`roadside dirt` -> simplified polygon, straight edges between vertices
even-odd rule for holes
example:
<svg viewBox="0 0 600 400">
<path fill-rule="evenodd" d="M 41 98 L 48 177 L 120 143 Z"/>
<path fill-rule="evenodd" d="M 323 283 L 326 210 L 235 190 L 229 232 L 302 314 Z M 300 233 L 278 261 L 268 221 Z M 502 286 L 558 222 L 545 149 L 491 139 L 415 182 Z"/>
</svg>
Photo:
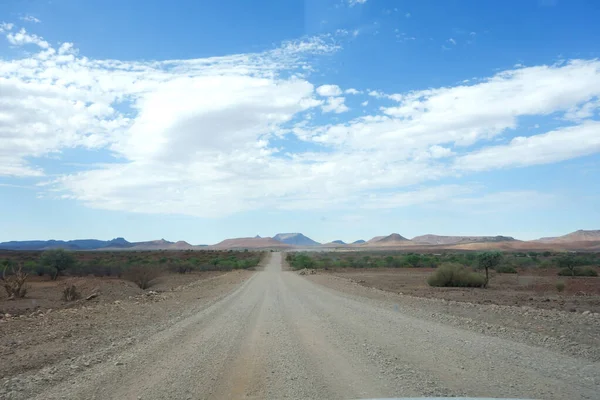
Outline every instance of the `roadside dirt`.
<svg viewBox="0 0 600 400">
<path fill-rule="evenodd" d="M 131 345 L 137 340 L 135 336 L 137 326 L 156 326 L 156 330 L 173 315 L 179 315 L 183 307 L 201 307 L 224 295 L 252 275 L 252 271 L 238 271 L 225 274 L 218 272 L 201 273 L 194 276 L 174 275 L 164 277 L 151 289 L 144 291 L 130 283 L 118 279 L 70 278 L 42 285 L 32 293 L 45 294 L 48 289 L 53 296 L 40 297 L 54 308 L 37 307 L 34 311 L 0 319 L 0 357 L 3 361 L 0 365 L 0 376 L 6 377 L 17 374 L 33 371 L 78 357 L 85 357 L 82 363 L 89 364 L 100 362 L 123 347 Z M 67 303 L 63 302 L 57 294 L 57 287 L 73 279 L 85 281 L 99 296 L 89 301 L 83 300 Z M 4 301 L 1 306 L 6 307 L 19 301 Z M 99 355 L 93 355 L 96 349 L 101 349 Z M 82 284 L 82 293 L 89 293 Z"/>
<path fill-rule="evenodd" d="M 600 277 L 565 277 L 557 276 L 558 269 L 537 270 L 525 272 L 521 271 L 517 274 L 501 274 L 493 273 L 489 288 L 485 290 L 477 288 L 437 288 L 428 286 L 426 282 L 428 276 L 436 270 L 429 268 L 371 268 L 367 269 L 346 268 L 328 271 L 316 270 L 320 274 L 329 274 L 347 279 L 366 287 L 371 287 L 395 293 L 413 296 L 479 304 L 493 304 L 507 306 L 523 306 L 551 310 L 600 313 Z M 566 285 L 564 291 L 560 294 L 556 288 L 556 282 L 562 282 Z"/>
<path fill-rule="evenodd" d="M 170 292 L 143 295 L 121 301 L 18 318 L 0 324 L 1 364 L 0 398 L 15 399 L 164 399 L 291 398 L 295 399 L 451 396 L 563 399 L 595 399 L 600 390 L 598 327 L 600 320 L 592 314 L 564 313 L 548 316 L 520 308 L 499 306 L 493 312 L 486 306 L 399 295 L 367 287 L 330 275 L 304 275 L 282 270 L 282 253 L 272 253 L 262 272 L 239 271 L 195 282 Z M 566 338 L 574 343 L 573 350 L 561 342 L 531 340 L 538 324 L 548 329 L 572 330 Z M 527 320 L 534 323 L 526 328 L 512 325 Z"/>
<path fill-rule="evenodd" d="M 27 288 L 27 297 L 20 299 L 7 300 L 3 289 L 0 294 L 0 321 L 7 313 L 14 317 L 24 314 L 44 312 L 66 308 L 79 307 L 83 304 L 87 305 L 109 303 L 119 300 L 123 300 L 142 295 L 146 292 L 129 281 L 115 277 L 60 277 L 54 281 L 47 277 L 30 276 L 26 284 Z M 223 271 L 202 271 L 184 274 L 166 274 L 153 281 L 150 290 L 159 292 L 172 291 L 183 285 L 221 275 Z M 62 298 L 62 290 L 71 285 L 75 285 L 81 296 L 79 301 L 65 302 Z M 89 296 L 93 294 L 97 295 L 89 301 L 84 300 Z"/>
<path fill-rule="evenodd" d="M 434 296 L 424 297 L 395 293 L 369 286 L 364 282 L 358 282 L 344 274 L 339 276 L 323 273 L 305 276 L 312 282 L 335 290 L 348 296 L 359 296 L 364 299 L 369 299 L 379 306 L 397 309 L 404 307 L 406 313 L 425 319 L 440 322 L 458 327 L 550 349 L 569 355 L 585 358 L 596 362 L 600 361 L 600 314 L 587 311 L 575 313 L 556 309 L 540 309 L 528 306 L 520 306 L 488 304 L 467 301 L 460 295 L 460 301 L 448 300 Z M 387 284 L 393 284 L 393 277 L 388 277 Z M 471 298 L 475 297 L 476 293 L 471 293 Z M 468 293 L 471 289 L 465 289 Z M 449 293 L 443 293 L 444 297 Z M 378 279 L 383 279 L 380 275 Z"/>
</svg>

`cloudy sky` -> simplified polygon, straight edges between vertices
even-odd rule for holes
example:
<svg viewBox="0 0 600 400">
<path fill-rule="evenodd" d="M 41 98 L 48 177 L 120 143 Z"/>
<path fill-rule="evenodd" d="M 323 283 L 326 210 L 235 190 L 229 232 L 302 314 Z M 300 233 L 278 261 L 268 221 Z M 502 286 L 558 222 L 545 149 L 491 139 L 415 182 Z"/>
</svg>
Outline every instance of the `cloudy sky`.
<svg viewBox="0 0 600 400">
<path fill-rule="evenodd" d="M 365 239 L 394 232 L 410 237 L 426 233 L 508 235 L 528 239 L 600 227 L 600 8 L 592 1 L 538 0 L 492 2 L 470 1 L 299 0 L 279 1 L 218 1 L 14 0 L 0 3 L 0 240 L 110 238 L 186 240 L 194 244 L 217 242 L 225 238 L 300 231 L 318 241 Z"/>
</svg>

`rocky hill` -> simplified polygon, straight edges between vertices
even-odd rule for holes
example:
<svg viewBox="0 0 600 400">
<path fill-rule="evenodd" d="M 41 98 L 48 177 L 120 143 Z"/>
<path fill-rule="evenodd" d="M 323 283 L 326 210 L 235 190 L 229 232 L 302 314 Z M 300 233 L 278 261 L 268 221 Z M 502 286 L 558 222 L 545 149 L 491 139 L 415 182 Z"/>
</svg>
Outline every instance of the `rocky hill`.
<svg viewBox="0 0 600 400">
<path fill-rule="evenodd" d="M 302 247 L 307 246 L 317 246 L 321 244 L 307 237 L 301 233 L 279 233 L 273 237 L 273 239 L 285 244 Z"/>
</svg>

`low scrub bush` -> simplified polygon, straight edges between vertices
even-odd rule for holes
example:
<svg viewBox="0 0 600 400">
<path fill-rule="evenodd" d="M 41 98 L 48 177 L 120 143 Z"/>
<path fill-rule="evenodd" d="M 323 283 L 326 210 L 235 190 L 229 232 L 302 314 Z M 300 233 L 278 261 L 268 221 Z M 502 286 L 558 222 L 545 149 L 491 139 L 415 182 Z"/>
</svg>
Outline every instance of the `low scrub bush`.
<svg viewBox="0 0 600 400">
<path fill-rule="evenodd" d="M 11 267 L 11 274 L 7 276 L 6 271 L 8 266 L 5 266 L 2 277 L 3 285 L 9 299 L 20 298 L 25 297 L 27 291 L 27 287 L 25 284 L 29 275 L 23 271 L 21 265 L 17 268 Z"/>
<path fill-rule="evenodd" d="M 473 272 L 459 264 L 444 264 L 437 269 L 427 280 L 427 282 L 430 286 L 439 287 L 483 287 L 485 283 L 485 277 L 477 273 Z"/>
<path fill-rule="evenodd" d="M 513 266 L 509 265 L 500 265 L 502 266 L 498 266 L 495 270 L 499 273 L 503 273 L 516 274 L 517 272 L 517 271 Z"/>
<path fill-rule="evenodd" d="M 555 286 L 558 292 L 563 292 L 566 286 L 564 282 L 560 281 L 556 282 Z"/>
<path fill-rule="evenodd" d="M 70 285 L 63 289 L 63 293 L 62 298 L 63 300 L 68 302 L 77 300 L 81 297 L 75 285 Z"/>
<path fill-rule="evenodd" d="M 124 278 L 134 283 L 139 287 L 144 290 L 152 286 L 156 278 L 162 275 L 162 271 L 159 267 L 145 266 L 131 266 L 123 274 Z"/>
<path fill-rule="evenodd" d="M 577 268 L 570 269 L 566 268 L 562 268 L 558 273 L 559 276 L 570 276 L 591 277 L 597 277 L 598 275 L 597 271 L 591 267 L 585 267 L 581 268 L 579 267 L 575 267 Z"/>
</svg>

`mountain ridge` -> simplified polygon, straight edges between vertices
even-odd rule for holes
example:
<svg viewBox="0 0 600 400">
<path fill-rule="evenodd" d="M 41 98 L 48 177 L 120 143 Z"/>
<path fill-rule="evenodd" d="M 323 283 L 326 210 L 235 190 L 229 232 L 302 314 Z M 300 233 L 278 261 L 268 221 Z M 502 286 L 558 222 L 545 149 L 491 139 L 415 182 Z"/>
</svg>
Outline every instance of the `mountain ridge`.
<svg viewBox="0 0 600 400">
<path fill-rule="evenodd" d="M 324 248 L 333 247 L 368 248 L 375 247 L 446 246 L 473 250 L 493 246 L 507 250 L 514 249 L 523 249 L 529 247 L 541 248 L 552 245 L 567 249 L 573 249 L 578 248 L 592 250 L 600 246 L 600 230 L 578 230 L 562 236 L 554 237 L 548 237 L 527 241 L 521 241 L 509 236 L 455 236 L 427 234 L 414 237 L 410 240 L 396 233 L 386 236 L 376 236 L 368 241 L 360 240 L 350 243 L 338 240 L 323 244 L 317 242 L 301 233 L 279 233 L 273 237 L 267 237 L 229 238 L 211 246 L 203 245 L 192 245 L 185 241 L 170 242 L 164 239 L 139 242 L 130 242 L 120 236 L 110 240 L 87 239 L 63 240 L 41 240 L 9 241 L 0 243 L 0 250 L 38 251 L 59 248 L 75 251 L 98 250 L 114 251 L 119 250 L 192 250 L 208 248 L 222 249 L 227 248 L 237 249 L 245 248 L 264 249 L 269 248 L 288 249 L 319 246 Z"/>
<path fill-rule="evenodd" d="M 446 245 L 468 243 L 495 242 L 515 241 L 514 237 L 497 235 L 498 236 L 449 236 L 430 234 L 418 236 L 412 238 L 411 241 L 421 244 L 440 245 Z"/>
<path fill-rule="evenodd" d="M 322 244 L 315 241 L 306 236 L 301 233 L 279 233 L 272 237 L 273 239 L 278 241 L 289 245 L 300 246 L 318 246 Z"/>
</svg>

